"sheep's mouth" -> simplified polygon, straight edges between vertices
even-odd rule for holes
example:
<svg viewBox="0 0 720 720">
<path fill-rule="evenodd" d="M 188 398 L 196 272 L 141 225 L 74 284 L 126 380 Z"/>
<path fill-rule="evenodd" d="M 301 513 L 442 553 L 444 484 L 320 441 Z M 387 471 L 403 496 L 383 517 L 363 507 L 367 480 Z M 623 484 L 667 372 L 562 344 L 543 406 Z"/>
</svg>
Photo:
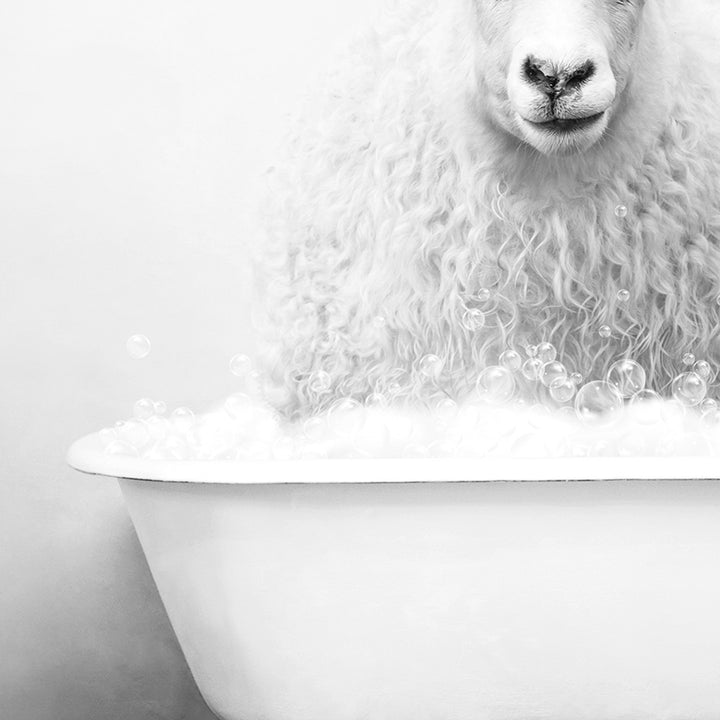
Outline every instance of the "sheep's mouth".
<svg viewBox="0 0 720 720">
<path fill-rule="evenodd" d="M 557 134 L 562 134 L 574 132 L 588 127 L 594 124 L 600 120 L 604 113 L 604 111 L 593 115 L 581 118 L 568 119 L 564 118 L 554 118 L 550 120 L 542 122 L 526 121 L 538 129 Z"/>
</svg>

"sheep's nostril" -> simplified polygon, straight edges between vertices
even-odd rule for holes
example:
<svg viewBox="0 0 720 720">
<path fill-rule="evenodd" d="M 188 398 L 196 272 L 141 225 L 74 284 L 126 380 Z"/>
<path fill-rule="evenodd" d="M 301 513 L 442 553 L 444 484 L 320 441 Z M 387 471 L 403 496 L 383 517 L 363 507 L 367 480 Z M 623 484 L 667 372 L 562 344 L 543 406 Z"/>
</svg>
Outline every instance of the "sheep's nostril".
<svg viewBox="0 0 720 720">
<path fill-rule="evenodd" d="M 544 60 L 539 60 L 532 56 L 528 56 L 523 63 L 523 74 L 525 81 L 534 86 L 539 90 L 552 98 L 558 97 L 569 90 L 574 89 L 593 76 L 597 70 L 592 60 L 587 60 L 579 64 L 575 64 L 569 67 L 563 67 L 559 64 Z"/>
<path fill-rule="evenodd" d="M 590 60 L 588 60 L 573 71 L 568 73 L 566 81 L 567 86 L 577 85 L 590 78 L 595 74 L 595 64 Z"/>
</svg>

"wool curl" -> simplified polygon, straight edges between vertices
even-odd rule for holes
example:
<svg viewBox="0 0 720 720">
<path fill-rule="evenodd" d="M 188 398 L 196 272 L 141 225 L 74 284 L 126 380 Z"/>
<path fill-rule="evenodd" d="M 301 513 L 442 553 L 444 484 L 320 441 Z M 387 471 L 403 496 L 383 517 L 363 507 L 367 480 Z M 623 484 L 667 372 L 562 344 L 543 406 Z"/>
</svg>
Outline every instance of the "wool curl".
<svg viewBox="0 0 720 720">
<path fill-rule="evenodd" d="M 340 396 L 364 400 L 375 392 L 424 398 L 468 396 L 482 368 L 496 364 L 500 353 L 550 340 L 558 350 L 558 359 L 588 380 L 603 378 L 614 361 L 630 356 L 645 368 L 648 386 L 666 394 L 687 352 L 720 368 L 720 131 L 718 127 L 720 75 L 708 59 L 712 46 L 691 31 L 672 34 L 678 66 L 677 77 L 668 77 L 661 123 L 646 123 L 629 108 L 627 123 L 611 130 L 584 157 L 548 158 L 490 126 L 479 128 L 482 100 L 472 82 L 472 23 L 464 2 L 415 2 L 396 4 L 376 28 L 360 36 L 292 122 L 283 155 L 267 174 L 266 233 L 255 257 L 256 291 L 255 324 L 261 339 L 260 362 L 269 379 L 268 397 L 287 417 L 296 418 L 325 408 Z M 431 373 L 422 371 L 426 356 L 438 357 Z M 480 310 L 482 328 L 465 321 Z M 611 328 L 611 337 L 600 337 L 603 324 Z M 630 293 L 624 302 L 617 297 L 622 288 Z"/>
</svg>

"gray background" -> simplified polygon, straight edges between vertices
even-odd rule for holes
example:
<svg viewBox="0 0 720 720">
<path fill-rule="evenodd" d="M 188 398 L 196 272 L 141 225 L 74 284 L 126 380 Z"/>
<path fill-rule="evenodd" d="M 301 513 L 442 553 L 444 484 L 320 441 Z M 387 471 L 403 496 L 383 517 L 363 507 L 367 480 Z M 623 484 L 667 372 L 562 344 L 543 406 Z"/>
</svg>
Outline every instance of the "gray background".
<svg viewBox="0 0 720 720">
<path fill-rule="evenodd" d="M 189 0 L 37 1 L 4 4 L 0 10 L 0 259 L 0 698 L 0 717 L 10 720 L 198 719 L 210 717 L 187 670 L 114 481 L 80 475 L 66 467 L 63 456 L 72 440 L 131 414 L 133 401 L 145 395 L 202 410 L 235 387 L 226 363 L 235 352 L 252 352 L 247 313 L 248 293 L 247 247 L 259 240 L 251 219 L 261 170 L 269 160 L 295 98 L 354 32 L 369 21 L 381 1 L 329 0 L 276 4 Z M 125 350 L 126 337 L 137 332 L 148 334 L 154 349 L 144 361 L 131 360 Z"/>
</svg>

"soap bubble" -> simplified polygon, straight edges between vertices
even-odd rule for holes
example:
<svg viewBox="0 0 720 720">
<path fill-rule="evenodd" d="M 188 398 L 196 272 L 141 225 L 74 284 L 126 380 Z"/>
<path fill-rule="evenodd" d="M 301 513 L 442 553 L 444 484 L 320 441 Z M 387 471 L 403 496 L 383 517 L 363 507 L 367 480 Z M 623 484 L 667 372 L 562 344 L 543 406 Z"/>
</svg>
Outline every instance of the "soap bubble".
<svg viewBox="0 0 720 720">
<path fill-rule="evenodd" d="M 462 323 L 466 330 L 473 332 L 481 329 L 485 324 L 485 315 L 480 309 L 468 309 L 463 313 Z"/>
<path fill-rule="evenodd" d="M 623 397 L 617 389 L 605 381 L 593 381 L 584 385 L 578 392 L 575 398 L 575 410 L 579 418 L 589 425 L 599 426 L 612 422 L 618 415 L 623 405 Z"/>
<path fill-rule="evenodd" d="M 714 399 L 710 398 L 706 398 L 700 403 L 699 408 L 700 412 L 703 413 L 713 410 L 718 409 L 718 402 Z"/>
<path fill-rule="evenodd" d="M 384 328 L 386 325 L 386 319 L 382 316 L 375 316 L 372 321 L 372 324 L 375 328 L 380 329 Z"/>
<path fill-rule="evenodd" d="M 312 442 L 320 442 L 326 439 L 328 430 L 327 425 L 326 418 L 322 416 L 317 415 L 311 417 L 304 421 L 302 429 L 305 437 Z"/>
<path fill-rule="evenodd" d="M 693 353 L 687 352 L 689 353 L 685 353 L 682 357 L 682 363 L 686 366 L 690 366 L 694 365 L 696 358 L 695 360 L 695 355 Z"/>
<path fill-rule="evenodd" d="M 191 453 L 189 448 L 183 440 L 177 437 L 171 436 L 160 440 L 155 443 L 146 454 L 145 456 L 153 459 L 170 460 L 186 460 L 190 458 Z"/>
<path fill-rule="evenodd" d="M 490 290 L 486 288 L 480 288 L 475 295 L 476 300 L 479 302 L 487 302 L 490 297 Z"/>
<path fill-rule="evenodd" d="M 128 442 L 121 440 L 116 440 L 106 445 L 104 452 L 108 455 L 135 456 L 139 456 L 139 449 Z"/>
<path fill-rule="evenodd" d="M 612 332 L 611 328 L 607 325 L 603 325 L 599 328 L 598 333 L 602 338 L 606 339 L 610 337 L 612 333 Z"/>
<path fill-rule="evenodd" d="M 145 424 L 139 420 L 128 420 L 120 427 L 116 431 L 119 439 L 130 444 L 139 449 L 145 446 L 150 441 L 151 437 Z"/>
<path fill-rule="evenodd" d="M 617 297 L 618 301 L 624 303 L 628 301 L 630 297 L 630 292 L 626 289 L 620 289 L 617 293 Z"/>
<path fill-rule="evenodd" d="M 452 398 L 443 398 L 437 402 L 434 408 L 435 417 L 439 425 L 444 426 L 448 425 L 457 417 L 458 411 L 458 405 Z"/>
<path fill-rule="evenodd" d="M 537 356 L 538 350 L 538 346 L 536 345 L 527 345 L 525 349 L 526 349 L 526 353 L 529 358 L 533 358 Z"/>
<path fill-rule="evenodd" d="M 576 390 L 576 385 L 571 379 L 559 377 L 552 381 L 549 387 L 550 397 L 556 402 L 562 404 L 568 402 L 574 397 Z"/>
<path fill-rule="evenodd" d="M 171 422 L 166 418 L 154 415 L 143 422 L 152 440 L 158 440 L 163 439 L 167 436 L 171 429 Z"/>
<path fill-rule="evenodd" d="M 496 366 L 487 366 L 480 374 L 476 383 L 476 390 L 481 399 L 489 403 L 494 405 L 506 403 L 512 398 L 515 388 L 515 381 L 513 375 L 506 367 Z"/>
<path fill-rule="evenodd" d="M 167 411 L 167 406 L 165 402 L 161 400 L 153 402 L 154 412 L 157 415 L 164 415 Z"/>
<path fill-rule="evenodd" d="M 429 379 L 436 380 L 439 378 L 443 368 L 443 361 L 437 355 L 429 354 L 421 358 L 418 365 L 418 370 L 421 376 Z"/>
<path fill-rule="evenodd" d="M 195 418 L 193 411 L 187 407 L 177 407 L 171 414 L 171 420 L 173 424 L 179 431 L 184 433 L 190 430 L 194 424 Z"/>
<path fill-rule="evenodd" d="M 707 392 L 707 382 L 698 374 L 692 371 L 681 374 L 674 379 L 672 385 L 672 393 L 674 398 L 683 405 L 691 407 L 697 405 L 704 399 Z"/>
<path fill-rule="evenodd" d="M 514 350 L 508 349 L 501 354 L 499 358 L 499 365 L 511 371 L 518 371 L 522 366 L 522 358 L 520 354 Z"/>
<path fill-rule="evenodd" d="M 145 335 L 139 334 L 135 334 L 128 338 L 126 345 L 128 354 L 134 359 L 141 359 L 146 357 L 151 351 L 151 344 L 149 339 Z"/>
<path fill-rule="evenodd" d="M 312 392 L 320 394 L 328 392 L 330 390 L 332 383 L 332 378 L 328 372 L 321 370 L 311 373 L 308 383 L 308 389 Z"/>
<path fill-rule="evenodd" d="M 239 392 L 229 395 L 226 399 L 223 406 L 226 412 L 235 420 L 245 425 L 252 422 L 255 411 L 255 406 L 250 397 L 244 393 Z"/>
<path fill-rule="evenodd" d="M 133 415 L 136 419 L 143 420 L 147 419 L 153 416 L 155 412 L 153 400 L 147 398 L 143 398 L 137 401 L 136 401 L 133 407 Z"/>
<path fill-rule="evenodd" d="M 616 206 L 615 211 L 614 210 L 615 214 L 618 218 L 624 218 L 627 216 L 628 212 L 628 208 L 624 205 L 621 204 Z"/>
<path fill-rule="evenodd" d="M 535 357 L 531 357 L 524 362 L 522 368 L 522 375 L 529 380 L 538 380 L 543 364 L 539 358 Z"/>
<path fill-rule="evenodd" d="M 582 384 L 584 378 L 583 377 L 581 373 L 577 372 L 574 372 L 570 374 L 569 379 L 577 386 Z"/>
<path fill-rule="evenodd" d="M 328 427 L 339 436 L 347 438 L 351 438 L 359 429 L 365 421 L 364 408 L 358 401 L 352 398 L 341 398 L 332 405 L 328 411 L 327 416 Z"/>
<path fill-rule="evenodd" d="M 248 355 L 242 354 L 236 354 L 231 359 L 229 365 L 231 373 L 236 376 L 242 377 L 248 374 L 252 368 L 252 362 Z"/>
<path fill-rule="evenodd" d="M 713 371 L 711 366 L 708 362 L 704 360 L 700 360 L 695 363 L 693 367 L 693 371 L 697 373 L 701 377 L 708 382 L 712 379 Z"/>
<path fill-rule="evenodd" d="M 615 362 L 610 368 L 606 377 L 606 381 L 611 385 L 616 388 L 623 398 L 630 398 L 645 387 L 646 378 L 646 374 L 643 368 L 635 361 L 628 359 L 622 359 Z"/>
<path fill-rule="evenodd" d="M 369 408 L 374 407 L 384 407 L 389 404 L 389 400 L 387 396 L 380 392 L 376 392 L 367 396 L 364 402 L 365 406 Z"/>
<path fill-rule="evenodd" d="M 537 346 L 537 357 L 544 363 L 550 363 L 556 360 L 557 355 L 557 351 L 553 344 L 548 342 L 543 342 Z"/>
<path fill-rule="evenodd" d="M 567 377 L 567 372 L 565 366 L 561 363 L 557 361 L 550 361 L 543 364 L 539 372 L 539 378 L 545 387 L 550 387 L 554 381 L 560 379 L 565 380 Z"/>
<path fill-rule="evenodd" d="M 635 419 L 638 423 L 647 425 L 656 423 L 660 420 L 661 414 L 661 399 L 658 393 L 650 389 L 641 389 L 634 394 L 630 401 L 630 416 Z"/>
</svg>

